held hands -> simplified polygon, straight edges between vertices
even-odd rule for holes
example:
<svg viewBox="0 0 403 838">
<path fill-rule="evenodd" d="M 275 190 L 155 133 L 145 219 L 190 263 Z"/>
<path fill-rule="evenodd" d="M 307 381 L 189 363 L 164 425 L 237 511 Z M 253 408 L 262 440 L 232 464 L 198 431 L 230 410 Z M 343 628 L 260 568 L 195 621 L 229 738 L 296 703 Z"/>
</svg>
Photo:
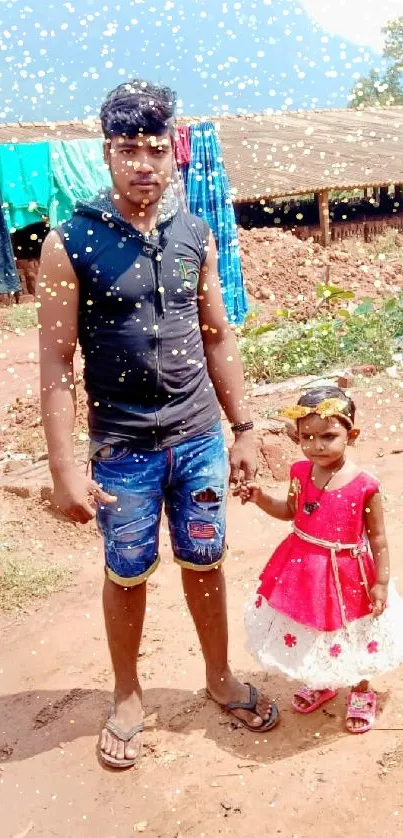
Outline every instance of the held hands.
<svg viewBox="0 0 403 838">
<path fill-rule="evenodd" d="M 239 492 L 241 483 L 254 480 L 258 467 L 255 441 L 253 431 L 246 431 L 236 435 L 233 445 L 229 452 L 230 462 L 230 477 L 229 481 L 232 489 L 235 489 L 234 494 L 239 496 Z"/>
<path fill-rule="evenodd" d="M 373 587 L 370 592 L 370 596 L 372 604 L 372 615 L 375 617 L 379 617 L 383 613 L 385 609 L 387 604 L 388 592 L 388 583 L 376 583 Z"/>
<path fill-rule="evenodd" d="M 244 483 L 233 493 L 240 497 L 242 505 L 248 502 L 258 504 L 261 499 L 262 495 L 262 491 L 258 484 L 254 483 Z"/>
<path fill-rule="evenodd" d="M 116 502 L 118 498 L 107 493 L 92 479 L 81 475 L 76 468 L 73 467 L 54 478 L 54 489 L 52 497 L 53 506 L 61 513 L 74 522 L 85 524 L 94 518 L 96 513 L 96 503 L 108 505 Z"/>
</svg>

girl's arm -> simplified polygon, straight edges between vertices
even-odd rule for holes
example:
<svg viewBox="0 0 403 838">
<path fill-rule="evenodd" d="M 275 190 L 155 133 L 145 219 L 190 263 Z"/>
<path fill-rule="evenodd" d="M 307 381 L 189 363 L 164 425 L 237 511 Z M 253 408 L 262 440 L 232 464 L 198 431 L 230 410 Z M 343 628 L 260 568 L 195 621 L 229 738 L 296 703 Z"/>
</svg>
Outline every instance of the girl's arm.
<svg viewBox="0 0 403 838">
<path fill-rule="evenodd" d="M 247 502 L 252 502 L 269 515 L 279 520 L 293 520 L 296 512 L 296 498 L 295 491 L 291 482 L 286 500 L 279 500 L 272 497 L 258 486 L 255 482 L 241 485 L 239 493 L 243 504 Z"/>
<path fill-rule="evenodd" d="M 372 497 L 368 503 L 365 512 L 365 518 L 366 528 L 373 558 L 376 566 L 376 582 L 371 592 L 371 596 L 373 604 L 373 612 L 376 617 L 383 611 L 387 600 L 387 592 L 390 574 L 389 555 L 388 545 L 386 535 L 381 497 L 378 491 Z"/>
</svg>

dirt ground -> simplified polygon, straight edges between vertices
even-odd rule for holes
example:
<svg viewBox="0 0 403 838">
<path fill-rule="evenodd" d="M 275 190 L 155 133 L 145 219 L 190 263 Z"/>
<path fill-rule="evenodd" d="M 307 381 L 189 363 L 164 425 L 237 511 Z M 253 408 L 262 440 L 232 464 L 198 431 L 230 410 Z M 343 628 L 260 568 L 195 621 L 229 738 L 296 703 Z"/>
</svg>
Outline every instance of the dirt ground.
<svg viewBox="0 0 403 838">
<path fill-rule="evenodd" d="M 374 732 L 354 738 L 344 730 L 345 694 L 311 716 L 299 717 L 289 709 L 293 686 L 279 677 L 269 679 L 258 670 L 244 647 L 242 613 L 245 597 L 252 593 L 259 572 L 287 527 L 230 498 L 228 516 L 230 552 L 226 564 L 228 590 L 231 662 L 238 675 L 262 688 L 279 703 L 283 722 L 274 732 L 260 736 L 239 728 L 205 696 L 203 666 L 195 632 L 181 596 L 179 571 L 172 561 L 165 522 L 162 531 L 162 563 L 149 584 L 148 610 L 140 666 L 144 689 L 146 720 L 143 758 L 137 769 L 119 775 L 100 766 L 96 753 L 97 736 L 110 703 L 112 682 L 101 614 L 102 548 L 93 525 L 83 528 L 55 519 L 47 502 L 31 492 L 25 499 L 0 489 L 0 543 L 9 532 L 26 556 L 59 563 L 70 570 L 70 583 L 64 591 L 0 618 L 2 641 L 0 657 L 0 802 L 2 838 L 127 838 L 141 832 L 154 838 L 211 838 L 228 835 L 234 838 L 256 835 L 286 838 L 378 838 L 383 835 L 398 838 L 403 830 L 403 690 L 402 671 L 377 679 L 380 710 Z M 398 381 L 362 381 L 356 391 L 363 439 L 351 455 L 382 479 L 394 575 L 403 594 L 402 454 L 402 425 L 402 391 Z M 8 409 L 19 398 L 32 400 L 38 385 L 37 335 L 29 331 L 23 338 L 10 335 L 0 345 L 0 424 L 3 450 L 17 451 L 18 426 L 32 425 L 28 408 L 21 423 L 11 424 Z M 256 417 L 295 396 L 270 396 L 254 398 Z M 279 437 L 271 436 L 287 460 L 298 453 Z M 284 491 L 283 484 L 276 482 L 275 493 Z"/>
<path fill-rule="evenodd" d="M 238 232 L 241 256 L 251 309 L 257 313 L 259 321 L 264 321 L 280 309 L 287 309 L 294 318 L 301 319 L 312 317 L 316 313 L 318 306 L 317 286 L 326 283 L 355 293 L 355 302 L 367 296 L 375 299 L 393 295 L 403 287 L 403 235 L 392 230 L 372 243 L 352 239 L 332 244 L 331 248 L 325 248 L 310 240 L 300 240 L 289 232 L 269 228 L 246 230 L 239 228 Z"/>
</svg>

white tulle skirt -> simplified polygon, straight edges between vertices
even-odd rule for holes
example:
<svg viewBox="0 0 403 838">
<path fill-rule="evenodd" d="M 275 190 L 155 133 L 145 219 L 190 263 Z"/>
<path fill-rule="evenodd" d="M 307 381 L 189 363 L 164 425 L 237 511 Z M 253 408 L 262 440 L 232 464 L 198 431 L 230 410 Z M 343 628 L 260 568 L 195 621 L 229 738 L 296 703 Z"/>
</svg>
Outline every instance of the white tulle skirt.
<svg viewBox="0 0 403 838">
<path fill-rule="evenodd" d="M 394 586 L 390 583 L 388 606 L 380 617 L 365 616 L 336 631 L 324 632 L 300 624 L 270 607 L 264 597 L 254 598 L 245 607 L 245 624 L 248 648 L 264 670 L 280 672 L 288 679 L 297 681 L 312 689 L 351 687 L 365 680 L 369 681 L 375 676 L 403 665 L 403 599 L 398 595 Z"/>
</svg>

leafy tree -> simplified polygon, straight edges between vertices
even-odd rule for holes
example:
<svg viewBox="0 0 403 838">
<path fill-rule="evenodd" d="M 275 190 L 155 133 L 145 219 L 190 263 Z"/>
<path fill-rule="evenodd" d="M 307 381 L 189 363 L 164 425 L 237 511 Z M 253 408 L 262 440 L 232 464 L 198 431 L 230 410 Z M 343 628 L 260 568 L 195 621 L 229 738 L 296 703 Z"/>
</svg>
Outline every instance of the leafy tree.
<svg viewBox="0 0 403 838">
<path fill-rule="evenodd" d="M 385 36 L 385 42 L 383 52 L 383 58 L 388 63 L 387 70 L 371 69 L 368 75 L 361 77 L 352 90 L 349 107 L 355 108 L 368 106 L 377 107 L 384 107 L 403 104 L 403 15 L 387 24 L 382 31 Z"/>
</svg>

